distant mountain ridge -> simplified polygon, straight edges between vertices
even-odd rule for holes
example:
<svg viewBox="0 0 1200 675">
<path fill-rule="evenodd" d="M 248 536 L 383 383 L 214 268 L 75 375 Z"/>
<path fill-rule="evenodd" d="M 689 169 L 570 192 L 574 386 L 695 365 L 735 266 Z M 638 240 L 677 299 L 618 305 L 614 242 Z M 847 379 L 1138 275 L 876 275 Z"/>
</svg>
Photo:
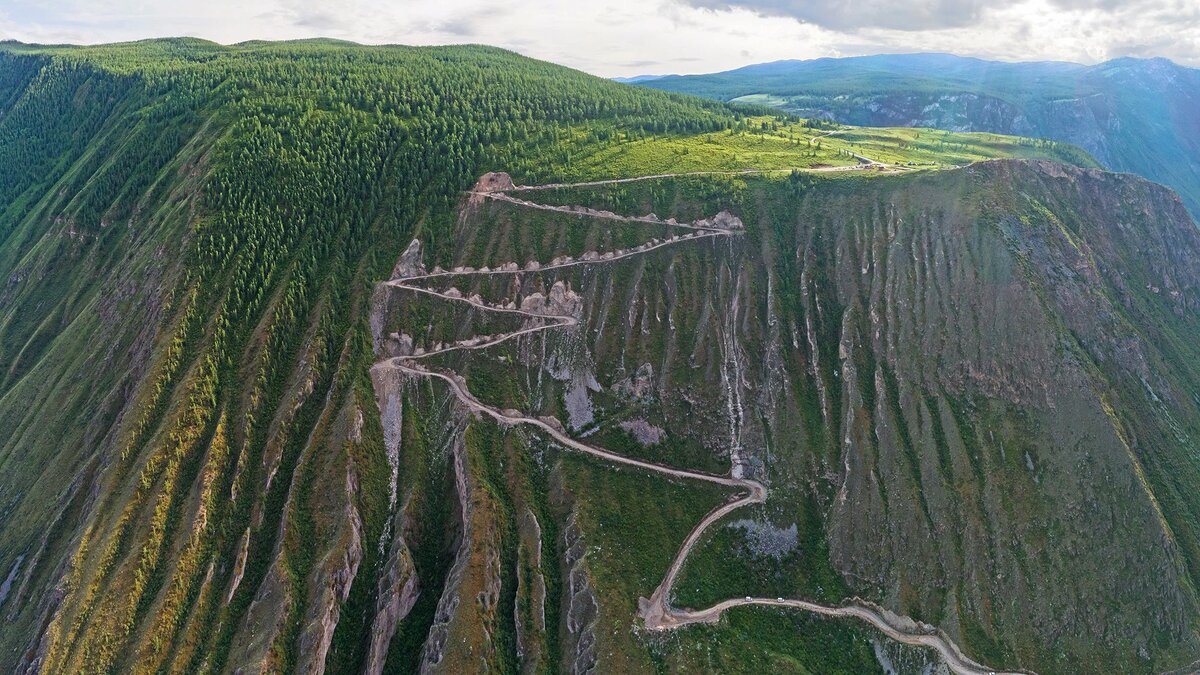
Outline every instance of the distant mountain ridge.
<svg viewBox="0 0 1200 675">
<path fill-rule="evenodd" d="M 673 75 L 640 75 L 629 77 L 616 77 L 610 79 L 615 82 L 629 84 L 635 84 L 642 83 L 666 77 L 680 77 L 677 75 L 671 74 Z"/>
<path fill-rule="evenodd" d="M 709 75 L 671 76 L 644 81 L 643 86 L 718 99 L 772 105 L 803 116 L 825 117 L 851 124 L 874 126 L 919 126 L 961 131 L 982 131 L 1038 137 L 1079 144 L 1110 169 L 1136 173 L 1177 190 L 1193 215 L 1200 214 L 1200 71 L 1163 59 L 1120 58 L 1092 66 L 1063 62 L 997 62 L 945 54 L 907 54 L 772 62 Z"/>
</svg>

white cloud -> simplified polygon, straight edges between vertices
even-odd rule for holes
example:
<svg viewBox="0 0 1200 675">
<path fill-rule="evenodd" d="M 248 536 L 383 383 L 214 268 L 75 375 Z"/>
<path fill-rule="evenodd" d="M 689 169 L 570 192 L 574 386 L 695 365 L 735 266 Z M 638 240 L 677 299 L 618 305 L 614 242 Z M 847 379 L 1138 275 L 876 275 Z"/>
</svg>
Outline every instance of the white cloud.
<svg viewBox="0 0 1200 675">
<path fill-rule="evenodd" d="M 741 8 L 766 17 L 788 17 L 834 30 L 853 30 L 869 27 L 911 31 L 971 25 L 978 21 L 983 9 L 988 3 L 983 0 L 859 0 L 853 3 L 842 0 L 683 0 L 687 4 L 700 8 L 719 10 Z"/>
<path fill-rule="evenodd" d="M 191 35 L 228 43 L 252 39 L 284 39 L 325 36 L 371 43 L 438 44 L 467 42 L 492 44 L 603 75 L 715 71 L 763 61 L 901 51 L 939 51 L 1010 60 L 1048 59 L 1093 62 L 1122 55 L 1165 56 L 1190 65 L 1200 65 L 1200 11 L 1191 0 L 862 0 L 847 12 L 845 0 L 516 0 L 503 3 L 490 0 L 121 0 L 4 0 L 0 7 L 0 37 L 39 42 L 105 42 L 171 35 Z"/>
<path fill-rule="evenodd" d="M 1194 6 L 1173 0 L 1135 0 L 1128 2 L 1109 0 L 1023 0 L 986 10 L 975 25 L 903 34 L 897 31 L 862 31 L 859 36 L 885 49 L 916 51 L 935 45 L 937 50 L 1008 60 L 1066 60 L 1090 63 L 1123 56 L 1164 56 L 1188 65 L 1200 65 L 1200 14 Z"/>
</svg>

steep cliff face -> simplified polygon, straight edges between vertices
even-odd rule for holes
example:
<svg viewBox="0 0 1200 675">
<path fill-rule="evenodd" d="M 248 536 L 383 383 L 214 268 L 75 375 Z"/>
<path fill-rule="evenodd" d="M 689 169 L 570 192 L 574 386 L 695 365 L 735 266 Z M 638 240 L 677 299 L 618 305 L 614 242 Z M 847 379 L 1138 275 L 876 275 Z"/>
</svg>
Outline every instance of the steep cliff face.
<svg viewBox="0 0 1200 675">
<path fill-rule="evenodd" d="M 839 344 L 843 405 L 841 486 L 831 506 L 829 527 L 833 562 L 857 589 L 874 588 L 890 605 L 947 626 L 1004 664 L 1049 658 L 1045 635 L 1058 634 L 1058 649 L 1080 664 L 1134 664 L 1162 638 L 1190 643 L 1197 602 L 1183 554 L 1143 465 L 1179 448 L 1150 445 L 1114 411 L 1186 396 L 1158 394 L 1171 389 L 1166 372 L 1151 371 L 1153 347 L 1113 303 L 1117 293 L 1106 292 L 1101 249 L 1123 231 L 1162 227 L 1159 218 L 1112 222 L 1102 208 L 1117 209 L 1130 188 L 1101 175 L 1000 165 L 970 169 L 947 186 L 951 194 L 989 194 L 981 204 L 911 209 L 913 193 L 889 196 L 869 220 L 838 235 L 837 296 L 845 310 Z M 1150 212 L 1174 217 L 1168 235 L 1187 244 L 1172 251 L 1160 246 L 1139 265 L 1122 266 L 1122 275 L 1153 275 L 1160 259 L 1195 256 L 1195 238 L 1188 235 L 1188 216 L 1167 195 L 1150 193 L 1130 201 L 1155 203 Z M 1154 308 L 1166 315 L 1195 303 L 1194 265 L 1176 298 Z M 1114 613 L 1093 607 L 1077 613 L 1062 611 L 1102 595 Z M 1175 527 L 1190 532 L 1188 509 L 1174 513 Z M 1169 429 L 1174 411 L 1158 419 L 1161 431 Z M 1130 388 L 1141 401 L 1117 398 Z M 1130 565 L 1146 565 L 1143 572 L 1127 575 Z M 1172 491 L 1165 479 L 1157 491 Z"/>
<path fill-rule="evenodd" d="M 590 207 L 564 214 L 497 199 L 464 202 L 452 268 L 470 273 L 430 280 L 443 293 L 465 304 L 396 287 L 377 294 L 379 332 L 422 353 L 465 344 L 433 358 L 485 404 L 564 422 L 566 430 L 595 444 L 659 463 L 752 477 L 770 484 L 769 501 L 720 526 L 688 563 L 673 601 L 698 608 L 742 595 L 808 597 L 834 603 L 856 594 L 941 628 L 988 666 L 1057 671 L 1165 670 L 1194 660 L 1197 648 L 1195 464 L 1197 374 L 1191 341 L 1200 294 L 1200 240 L 1177 196 L 1141 180 L 1043 163 L 995 162 L 950 172 L 885 179 L 678 179 L 614 186 L 539 191 L 537 203 Z M 674 664 L 696 663 L 682 651 L 627 636 L 635 621 L 628 594 L 654 585 L 665 570 L 646 561 L 641 585 L 612 577 L 643 538 L 614 541 L 594 515 L 606 499 L 592 482 L 579 483 L 569 455 L 533 453 L 553 502 L 539 517 L 542 552 L 560 557 L 561 582 L 544 586 L 561 598 L 556 661 L 570 671 L 643 665 L 647 647 Z M 517 619 L 540 604 L 527 569 L 532 535 L 523 494 L 490 530 L 509 533 L 510 569 L 495 577 L 493 535 L 465 538 L 454 563 L 509 587 Z M 593 215 L 654 213 L 686 223 L 725 209 L 747 225 L 744 236 L 688 239 L 628 256 L 640 246 L 674 236 L 655 225 Z M 580 324 L 526 334 L 485 350 L 472 349 L 476 338 L 524 331 L 540 319 L 500 316 L 479 306 L 520 307 L 554 293 L 578 295 L 569 308 Z M 668 526 L 679 538 L 692 524 L 676 504 L 669 513 L 643 514 L 631 530 Z M 473 603 L 450 621 L 466 625 L 489 603 L 458 591 L 456 579 L 441 602 Z M 493 631 L 474 630 L 474 649 L 496 654 Z M 540 446 L 536 433 L 509 431 L 504 438 Z M 510 488 L 521 479 L 508 459 L 502 471 Z M 411 374 L 393 386 L 424 388 Z M 560 266 L 539 270 L 528 262 L 553 260 Z M 566 534 L 557 540 L 546 533 L 549 521 Z M 525 629 L 513 624 L 514 641 L 523 646 Z M 594 610 L 601 628 L 590 642 Z M 471 496 L 471 477 L 457 491 Z M 595 555 L 579 553 L 590 538 Z M 470 420 L 464 408 L 448 419 Z"/>
</svg>

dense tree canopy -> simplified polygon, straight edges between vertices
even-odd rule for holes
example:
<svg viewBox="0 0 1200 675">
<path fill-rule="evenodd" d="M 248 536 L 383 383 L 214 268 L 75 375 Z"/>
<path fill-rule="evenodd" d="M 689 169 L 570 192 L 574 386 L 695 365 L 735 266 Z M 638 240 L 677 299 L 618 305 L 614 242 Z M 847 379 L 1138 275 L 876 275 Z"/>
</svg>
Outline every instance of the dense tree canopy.
<svg viewBox="0 0 1200 675">
<path fill-rule="evenodd" d="M 505 169 L 524 179 L 556 179 L 570 143 L 620 143 L 650 135 L 709 132 L 735 126 L 742 114 L 718 103 L 636 89 L 487 47 L 362 47 L 324 41 L 226 46 L 182 38 L 97 47 L 0 46 L 0 277 L 30 280 L 9 290 L 5 302 L 23 307 L 0 323 L 0 369 L 5 386 L 15 386 L 51 352 L 68 348 L 61 327 L 81 318 L 80 310 L 113 289 L 102 281 L 121 267 L 147 264 L 179 270 L 159 293 L 164 315 L 146 375 L 114 428 L 115 456 L 94 444 L 82 449 L 114 467 L 70 568 L 64 608 L 48 632 L 46 668 L 93 672 L 171 666 L 219 669 L 229 656 L 231 638 L 267 572 L 285 511 L 303 529 L 312 527 L 305 505 L 288 499 L 289 481 L 276 481 L 263 493 L 266 447 L 282 446 L 276 469 L 304 481 L 303 451 L 321 434 L 324 401 L 341 400 L 362 386 L 371 355 L 364 314 L 371 285 L 385 274 L 408 238 L 420 234 L 435 258 L 448 259 L 452 205 L 485 170 Z M 245 536 L 249 546 L 241 590 L 222 605 L 203 579 L 211 568 L 229 574 Z M 180 519 L 197 479 L 205 483 L 206 523 L 196 532 Z M 301 584 L 315 563 L 304 547 L 285 540 L 290 583 Z M 299 366 L 317 393 L 295 410 L 283 405 Z M 367 486 L 359 497 L 369 530 L 378 538 L 380 489 Z M 10 448 L 46 466 L 68 441 Z M 6 548 L 27 551 L 40 533 L 8 527 Z M 282 668 L 291 664 L 298 625 L 291 627 L 278 655 Z M 135 242 L 147 236 L 156 258 L 134 258 Z M 352 664 L 359 648 L 351 635 L 342 650 Z M 172 239 L 170 223 L 186 220 L 182 242 Z M 28 492 L 11 497 L 35 510 Z M 370 596 L 370 589 L 357 587 L 354 603 Z M 361 459 L 365 467 L 383 461 L 377 454 Z M 291 608 L 295 622 L 304 614 L 302 603 Z"/>
</svg>

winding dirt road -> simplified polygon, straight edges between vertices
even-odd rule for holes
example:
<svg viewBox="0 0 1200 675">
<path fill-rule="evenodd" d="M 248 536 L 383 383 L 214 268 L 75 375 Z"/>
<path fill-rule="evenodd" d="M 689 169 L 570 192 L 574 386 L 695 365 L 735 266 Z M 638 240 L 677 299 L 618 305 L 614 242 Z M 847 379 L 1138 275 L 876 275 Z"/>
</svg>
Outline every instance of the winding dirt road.
<svg viewBox="0 0 1200 675">
<path fill-rule="evenodd" d="M 639 598 L 639 615 L 647 629 L 657 631 L 669 630 L 696 623 L 716 623 L 727 609 L 747 605 L 790 608 L 833 617 L 849 617 L 865 621 L 896 642 L 935 650 L 953 672 L 968 675 L 993 675 L 994 671 L 967 657 L 955 643 L 939 629 L 897 615 L 870 602 L 853 597 L 840 606 L 828 606 L 798 599 L 745 597 L 726 600 L 704 610 L 677 609 L 670 605 L 671 590 L 690 553 L 710 527 L 738 508 L 767 501 L 767 487 L 758 481 L 683 469 L 624 456 L 567 436 L 559 425 L 512 410 L 501 410 L 483 403 L 469 391 L 465 378 L 455 373 L 423 366 L 417 361 L 456 350 L 474 350 L 488 348 L 523 335 L 579 325 L 577 316 L 487 304 L 475 296 L 465 297 L 460 292 L 438 291 L 418 284 L 435 278 L 532 274 L 578 265 L 596 265 L 646 253 L 660 248 L 707 237 L 736 236 L 741 230 L 696 223 L 678 223 L 636 216 L 600 215 L 589 209 L 540 205 L 513 198 L 502 191 L 471 193 L 524 206 L 634 222 L 645 222 L 700 231 L 688 238 L 672 238 L 653 245 L 632 249 L 605 259 L 581 259 L 525 269 L 438 271 L 397 278 L 384 283 L 394 288 L 428 295 L 450 302 L 466 303 L 479 310 L 524 316 L 531 325 L 512 332 L 478 337 L 419 353 L 390 358 L 377 366 L 394 368 L 413 377 L 435 378 L 444 381 L 460 402 L 473 413 L 486 416 L 505 426 L 531 425 L 564 447 L 615 464 L 628 466 L 677 479 L 702 481 L 739 490 L 739 495 L 707 514 L 689 533 L 651 598 Z M 594 186 L 684 175 L 710 175 L 718 173 L 765 173 L 756 171 L 659 175 L 583 183 L 517 187 L 513 190 L 535 190 L 562 187 Z"/>
</svg>

